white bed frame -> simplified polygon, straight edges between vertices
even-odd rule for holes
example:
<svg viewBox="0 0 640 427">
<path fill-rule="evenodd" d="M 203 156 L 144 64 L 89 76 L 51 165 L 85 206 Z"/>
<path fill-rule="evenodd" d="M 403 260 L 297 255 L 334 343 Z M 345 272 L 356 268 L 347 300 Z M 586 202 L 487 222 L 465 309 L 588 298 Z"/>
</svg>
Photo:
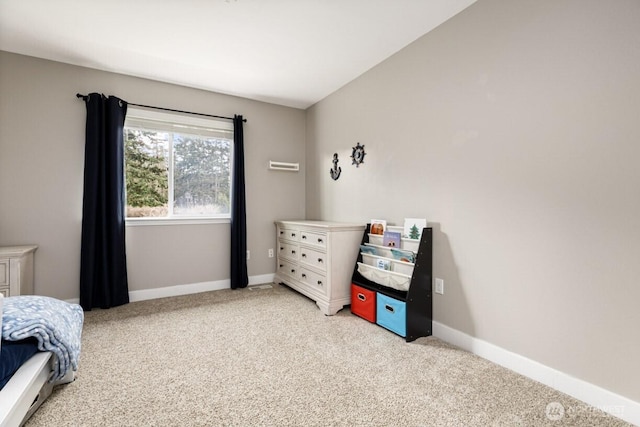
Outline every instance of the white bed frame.
<svg viewBox="0 0 640 427">
<path fill-rule="evenodd" d="M 21 426 L 39 407 L 51 393 L 55 385 L 71 382 L 74 378 L 74 373 L 71 369 L 63 379 L 54 383 L 48 381 L 53 373 L 53 352 L 38 352 L 22 365 L 0 392 L 0 427 L 10 427 Z M 0 331 L 2 320 L 2 307 L 3 299 L 0 293 Z"/>
</svg>

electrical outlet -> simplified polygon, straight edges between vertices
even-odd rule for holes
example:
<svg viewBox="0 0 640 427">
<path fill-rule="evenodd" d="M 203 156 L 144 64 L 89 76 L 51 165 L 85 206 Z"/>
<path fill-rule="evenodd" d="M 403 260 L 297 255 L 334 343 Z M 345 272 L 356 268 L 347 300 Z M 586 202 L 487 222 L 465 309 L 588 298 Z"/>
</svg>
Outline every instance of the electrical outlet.
<svg viewBox="0 0 640 427">
<path fill-rule="evenodd" d="M 274 256 L 274 250 L 275 249 L 272 248 L 268 249 L 268 256 L 269 258 L 273 258 Z"/>
<path fill-rule="evenodd" d="M 250 260 L 250 252 L 251 251 L 247 250 L 246 257 L 247 260 Z"/>
<path fill-rule="evenodd" d="M 435 278 L 435 293 L 443 295 L 444 293 L 444 280 L 439 278 Z"/>
</svg>

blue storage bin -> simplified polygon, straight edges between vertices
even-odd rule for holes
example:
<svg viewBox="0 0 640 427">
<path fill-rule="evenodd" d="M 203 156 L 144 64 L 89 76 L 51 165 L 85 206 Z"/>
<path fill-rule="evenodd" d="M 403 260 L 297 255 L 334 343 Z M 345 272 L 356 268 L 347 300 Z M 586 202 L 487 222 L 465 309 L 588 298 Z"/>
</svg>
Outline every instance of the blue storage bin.
<svg viewBox="0 0 640 427">
<path fill-rule="evenodd" d="M 376 323 L 381 326 L 403 337 L 406 337 L 406 303 L 387 296 L 379 293 L 378 292 L 376 304 Z"/>
</svg>

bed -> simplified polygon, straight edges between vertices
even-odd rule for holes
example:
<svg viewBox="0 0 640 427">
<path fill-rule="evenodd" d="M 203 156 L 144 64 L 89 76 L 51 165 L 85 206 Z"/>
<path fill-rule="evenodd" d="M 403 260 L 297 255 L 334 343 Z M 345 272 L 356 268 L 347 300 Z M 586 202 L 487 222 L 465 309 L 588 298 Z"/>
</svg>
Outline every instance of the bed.
<svg viewBox="0 0 640 427">
<path fill-rule="evenodd" d="M 79 306 L 51 298 L 38 296 L 21 296 L 4 298 L 0 294 L 0 328 L 2 339 L 0 346 L 0 385 L 6 382 L 0 390 L 0 427 L 11 427 L 23 425 L 49 396 L 55 386 L 74 381 L 78 365 L 82 326 L 84 318 L 82 310 Z"/>
</svg>

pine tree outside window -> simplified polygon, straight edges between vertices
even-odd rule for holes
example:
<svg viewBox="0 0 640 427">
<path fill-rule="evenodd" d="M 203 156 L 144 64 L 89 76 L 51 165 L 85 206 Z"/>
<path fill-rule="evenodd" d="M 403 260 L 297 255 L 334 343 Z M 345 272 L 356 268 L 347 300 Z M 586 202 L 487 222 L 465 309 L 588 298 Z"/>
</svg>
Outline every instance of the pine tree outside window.
<svg viewBox="0 0 640 427">
<path fill-rule="evenodd" d="M 126 215 L 128 224 L 142 219 L 162 221 L 193 219 L 230 219 L 231 174 L 233 139 L 233 123 L 205 118 L 130 108 L 127 114 L 124 130 L 126 197 Z"/>
</svg>

